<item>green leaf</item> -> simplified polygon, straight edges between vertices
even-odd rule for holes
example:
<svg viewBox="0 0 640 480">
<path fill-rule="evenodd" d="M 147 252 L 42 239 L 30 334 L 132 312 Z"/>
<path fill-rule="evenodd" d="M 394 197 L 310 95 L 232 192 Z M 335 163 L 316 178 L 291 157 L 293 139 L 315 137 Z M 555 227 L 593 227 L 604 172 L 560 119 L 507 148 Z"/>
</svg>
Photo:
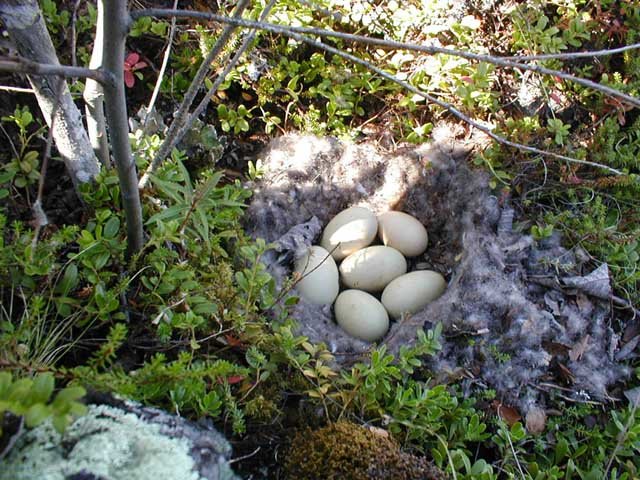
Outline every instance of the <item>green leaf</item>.
<svg viewBox="0 0 640 480">
<path fill-rule="evenodd" d="M 70 386 L 72 387 L 67 387 L 60 391 L 56 396 L 53 404 L 57 407 L 78 400 L 86 395 L 86 391 L 83 387 L 77 386 Z"/>
<path fill-rule="evenodd" d="M 5 397 L 8 393 L 9 388 L 12 383 L 12 377 L 11 373 L 4 371 L 0 371 L 0 399 Z"/>
<path fill-rule="evenodd" d="M 54 378 L 52 374 L 48 372 L 37 375 L 33 382 L 32 391 L 32 397 L 34 402 L 45 403 L 48 401 L 54 389 Z"/>
<path fill-rule="evenodd" d="M 55 291 L 60 294 L 65 295 L 65 296 L 77 286 L 78 282 L 78 270 L 77 265 L 72 263 L 65 270 L 63 277 L 60 282 L 56 287 Z"/>
<path fill-rule="evenodd" d="M 28 427 L 32 428 L 40 424 L 47 418 L 51 415 L 51 409 L 46 406 L 42 403 L 36 403 L 29 408 L 26 412 L 24 416 L 25 422 Z"/>
<path fill-rule="evenodd" d="M 112 216 L 107 222 L 104 227 L 104 231 L 103 234 L 105 238 L 111 239 L 116 237 L 119 231 L 120 227 L 120 219 L 116 216 Z"/>
<path fill-rule="evenodd" d="M 190 206 L 183 204 L 175 205 L 164 210 L 154 215 L 147 220 L 146 224 L 148 225 L 153 223 L 157 223 L 162 221 L 175 219 L 184 216 L 188 210 Z"/>
<path fill-rule="evenodd" d="M 53 416 L 52 421 L 52 423 L 54 427 L 58 433 L 62 434 L 68 425 L 70 421 L 69 417 L 66 413 L 62 415 L 57 415 Z"/>
</svg>

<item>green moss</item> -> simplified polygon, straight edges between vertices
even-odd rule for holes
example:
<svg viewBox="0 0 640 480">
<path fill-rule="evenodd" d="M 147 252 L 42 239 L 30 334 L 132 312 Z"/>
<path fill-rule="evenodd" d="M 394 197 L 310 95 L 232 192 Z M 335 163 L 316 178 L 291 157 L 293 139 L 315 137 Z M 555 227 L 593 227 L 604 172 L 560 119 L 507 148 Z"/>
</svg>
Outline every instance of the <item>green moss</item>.
<svg viewBox="0 0 640 480">
<path fill-rule="evenodd" d="M 409 480 L 414 479 L 439 479 L 445 476 L 424 458 L 400 451 L 398 443 L 384 432 L 380 433 L 347 421 L 341 421 L 315 431 L 307 430 L 298 433 L 295 437 L 286 462 L 287 478 L 299 480 L 330 479 L 370 480 L 383 479 Z"/>
</svg>

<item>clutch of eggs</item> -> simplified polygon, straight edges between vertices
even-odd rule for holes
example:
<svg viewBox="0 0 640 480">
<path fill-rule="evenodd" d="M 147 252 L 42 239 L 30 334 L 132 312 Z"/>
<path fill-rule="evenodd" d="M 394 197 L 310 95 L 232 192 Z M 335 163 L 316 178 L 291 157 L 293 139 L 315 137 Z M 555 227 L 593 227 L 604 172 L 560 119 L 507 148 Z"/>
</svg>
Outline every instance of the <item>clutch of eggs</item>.
<svg viewBox="0 0 640 480">
<path fill-rule="evenodd" d="M 446 281 L 441 274 L 431 271 L 416 271 L 407 273 L 407 263 L 405 257 L 415 257 L 425 252 L 428 242 L 427 230 L 417 219 L 403 212 L 391 211 L 377 216 L 364 207 L 351 207 L 339 213 L 325 227 L 321 240 L 321 246 L 313 246 L 301 257 L 295 260 L 294 270 L 299 279 L 295 285 L 301 297 L 314 304 L 333 304 L 337 323 L 351 336 L 370 342 L 383 338 L 389 327 L 389 318 L 398 319 L 405 313 L 415 313 L 440 296 L 446 290 Z M 377 234 L 383 245 L 370 246 Z M 347 289 L 340 293 L 340 280 Z M 371 294 L 381 293 L 381 301 Z M 342 260 L 339 269 L 336 263 Z"/>
</svg>

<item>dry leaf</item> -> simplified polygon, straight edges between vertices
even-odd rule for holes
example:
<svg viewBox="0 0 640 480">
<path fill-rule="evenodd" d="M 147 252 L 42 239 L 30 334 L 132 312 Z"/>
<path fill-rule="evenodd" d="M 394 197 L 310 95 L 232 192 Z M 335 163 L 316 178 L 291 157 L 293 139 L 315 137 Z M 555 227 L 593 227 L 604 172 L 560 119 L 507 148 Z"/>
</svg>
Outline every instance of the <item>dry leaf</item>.
<svg viewBox="0 0 640 480">
<path fill-rule="evenodd" d="M 607 300 L 611 297 L 612 293 L 608 265 L 605 263 L 586 276 L 580 276 L 566 277 L 562 279 L 563 283 L 568 286 L 575 288 L 595 297 Z"/>
<path fill-rule="evenodd" d="M 543 432 L 546 426 L 546 422 L 547 416 L 544 410 L 538 407 L 533 407 L 527 412 L 526 419 L 526 427 L 527 431 L 533 434 L 539 434 Z"/>
<path fill-rule="evenodd" d="M 497 400 L 492 401 L 492 407 L 496 410 L 497 415 L 505 421 L 509 426 L 513 426 L 517 422 L 521 420 L 521 416 L 520 416 L 515 408 L 508 406 L 503 404 Z"/>
<path fill-rule="evenodd" d="M 576 361 L 580 359 L 584 354 L 587 350 L 590 338 L 590 335 L 585 335 L 580 341 L 576 342 L 569 352 L 569 357 L 572 361 Z"/>
<path fill-rule="evenodd" d="M 563 380 L 568 383 L 574 383 L 575 381 L 575 377 L 569 368 L 567 367 L 563 364 L 559 362 L 558 361 L 558 366 L 560 371 L 560 375 Z"/>
</svg>

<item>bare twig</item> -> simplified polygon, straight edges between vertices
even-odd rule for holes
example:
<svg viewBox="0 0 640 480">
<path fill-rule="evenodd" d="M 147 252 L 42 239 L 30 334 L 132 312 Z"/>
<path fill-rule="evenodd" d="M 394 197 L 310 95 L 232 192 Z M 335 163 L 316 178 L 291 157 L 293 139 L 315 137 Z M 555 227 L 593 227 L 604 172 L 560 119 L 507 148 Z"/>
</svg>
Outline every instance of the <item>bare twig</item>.
<svg viewBox="0 0 640 480">
<path fill-rule="evenodd" d="M 104 85 L 105 105 L 106 116 L 108 123 L 112 149 L 112 154 L 117 170 L 126 223 L 127 235 L 127 260 L 141 250 L 144 242 L 142 212 L 140 196 L 137 186 L 137 171 L 130 144 L 123 68 L 125 53 L 125 44 L 129 17 L 126 0 L 97 0 L 103 2 L 103 7 L 105 12 L 103 66 L 117 80 L 111 85 Z"/>
<path fill-rule="evenodd" d="M 46 64 L 34 62 L 25 58 L 16 56 L 10 57 L 0 57 L 0 71 L 7 71 L 32 75 L 55 75 L 67 77 L 91 78 L 104 85 L 111 84 L 115 81 L 113 76 L 102 70 L 62 65 Z"/>
<path fill-rule="evenodd" d="M 167 44 L 163 58 L 162 64 L 158 76 L 154 89 L 145 114 L 143 125 L 143 130 L 145 130 L 152 110 L 153 109 L 160 90 L 170 55 L 176 28 L 176 19 L 174 16 L 171 20 L 171 24 Z M 174 0 L 173 9 L 177 9 L 178 3 L 179 0 Z"/>
<path fill-rule="evenodd" d="M 507 60 L 526 61 L 548 60 L 553 59 L 566 60 L 578 58 L 587 58 L 603 56 L 609 56 L 635 49 L 640 49 L 640 43 L 636 43 L 617 48 L 609 49 L 605 49 L 590 51 L 572 52 L 552 54 L 527 55 L 517 56 L 506 56 L 500 57 Z"/>
<path fill-rule="evenodd" d="M 334 38 L 391 49 L 417 51 L 430 54 L 445 54 L 476 61 L 489 63 L 504 67 L 527 70 L 560 78 L 597 90 L 609 96 L 615 97 L 640 108 L 640 99 L 626 94 L 613 88 L 557 70 L 550 69 L 537 65 L 530 65 L 521 62 L 527 57 L 520 57 L 518 63 L 501 57 L 440 47 L 387 40 L 315 28 L 304 27 L 284 26 L 270 23 L 231 18 L 212 13 L 183 10 L 155 9 L 145 9 L 132 12 L 132 18 L 138 18 L 144 16 L 166 17 L 199 18 L 249 28 L 257 28 L 292 37 L 291 33 Z"/>
<path fill-rule="evenodd" d="M 521 150 L 546 156 L 573 163 L 591 166 L 597 168 L 603 169 L 611 173 L 618 175 L 624 175 L 623 172 L 602 164 L 574 158 L 511 141 L 504 137 L 493 132 L 490 128 L 483 125 L 472 119 L 451 104 L 422 91 L 375 66 L 369 62 L 310 38 L 298 35 L 294 36 L 292 34 L 292 38 L 302 41 L 361 65 L 374 72 L 382 77 L 399 85 L 411 92 L 421 96 L 431 102 L 442 107 L 461 120 L 482 132 L 501 144 Z"/>
<path fill-rule="evenodd" d="M 31 88 L 27 88 L 10 86 L 0 85 L 0 91 L 6 91 L 20 93 L 28 93 L 33 94 L 34 90 Z"/>
<path fill-rule="evenodd" d="M 81 0 L 75 0 L 74 5 L 72 10 L 71 29 L 71 42 L 70 40 L 71 56 L 72 66 L 77 66 L 77 54 L 76 50 L 77 38 L 77 15 Z"/>
<path fill-rule="evenodd" d="M 177 134 L 186 120 L 186 117 L 197 93 L 204 82 L 213 62 L 223 50 L 228 43 L 237 26 L 229 23 L 224 29 L 207 55 L 203 60 L 190 85 L 180 105 L 168 130 L 165 138 L 157 153 L 153 159 L 139 182 L 139 188 L 143 188 L 148 182 L 151 174 L 164 159 L 168 157 L 176 143 Z M 248 0 L 239 0 L 232 18 L 238 20 L 248 5 Z"/>
</svg>

